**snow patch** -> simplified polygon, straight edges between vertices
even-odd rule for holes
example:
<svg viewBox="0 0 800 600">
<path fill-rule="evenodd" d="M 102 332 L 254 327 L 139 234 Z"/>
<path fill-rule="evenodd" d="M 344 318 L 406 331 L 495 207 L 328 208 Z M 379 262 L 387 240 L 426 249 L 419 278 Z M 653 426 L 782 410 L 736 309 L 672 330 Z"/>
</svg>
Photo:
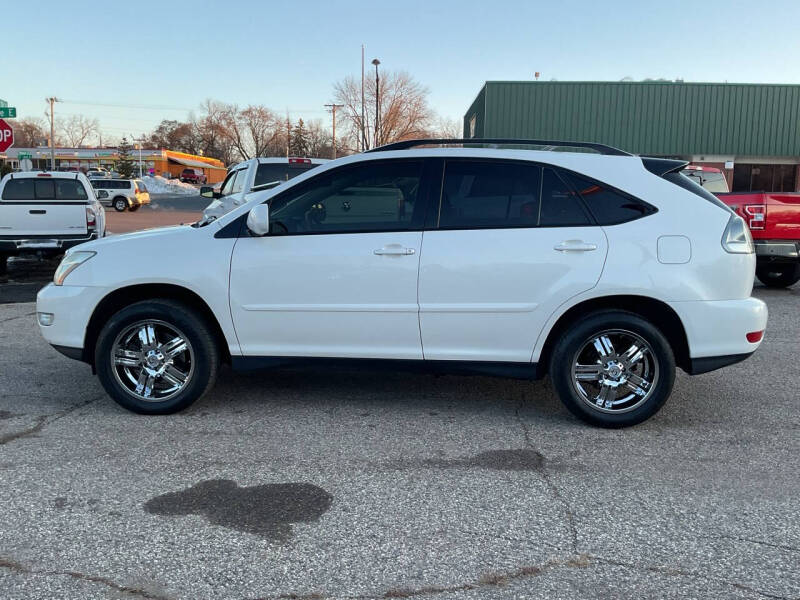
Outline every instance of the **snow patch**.
<svg viewBox="0 0 800 600">
<path fill-rule="evenodd" d="M 167 179 L 161 176 L 146 176 L 141 178 L 147 188 L 148 192 L 152 194 L 194 195 L 198 195 L 200 190 L 190 184 L 181 182 L 177 179 Z"/>
</svg>

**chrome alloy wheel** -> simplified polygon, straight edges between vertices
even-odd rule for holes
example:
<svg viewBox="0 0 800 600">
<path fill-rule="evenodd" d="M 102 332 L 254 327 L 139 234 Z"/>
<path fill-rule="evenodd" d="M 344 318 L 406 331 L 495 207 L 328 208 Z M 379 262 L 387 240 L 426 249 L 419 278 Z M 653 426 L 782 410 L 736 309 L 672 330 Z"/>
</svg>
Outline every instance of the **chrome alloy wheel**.
<svg viewBox="0 0 800 600">
<path fill-rule="evenodd" d="M 187 337 L 174 326 L 159 320 L 148 320 L 135 323 L 124 329 L 116 338 L 112 346 L 111 357 L 115 377 L 125 390 L 138 399 L 150 402 L 161 402 L 174 396 L 187 386 L 193 375 L 195 362 L 193 349 Z"/>
<path fill-rule="evenodd" d="M 582 400 L 595 410 L 607 413 L 621 413 L 631 411 L 645 402 L 652 394 L 658 382 L 659 374 L 659 366 L 652 350 L 644 339 L 631 331 L 615 329 L 601 332 L 587 340 L 573 358 L 571 369 L 571 381 L 574 389 Z"/>
</svg>

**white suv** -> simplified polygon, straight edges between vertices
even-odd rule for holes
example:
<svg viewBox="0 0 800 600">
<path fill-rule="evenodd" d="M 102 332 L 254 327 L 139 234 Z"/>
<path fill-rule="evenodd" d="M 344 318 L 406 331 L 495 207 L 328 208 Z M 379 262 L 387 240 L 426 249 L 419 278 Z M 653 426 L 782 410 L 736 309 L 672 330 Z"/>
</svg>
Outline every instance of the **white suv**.
<svg viewBox="0 0 800 600">
<path fill-rule="evenodd" d="M 59 267 L 53 283 L 39 292 L 37 310 L 43 336 L 62 353 L 92 364 L 108 394 L 127 409 L 146 414 L 172 413 L 188 406 L 212 387 L 221 361 L 243 369 L 273 365 L 335 363 L 538 378 L 548 373 L 561 399 L 576 416 L 600 426 L 615 427 L 637 424 L 656 413 L 671 393 L 676 366 L 696 375 L 746 359 L 760 344 L 768 317 L 765 303 L 750 297 L 756 265 L 752 242 L 744 222 L 716 198 L 679 173 L 683 161 L 641 158 L 597 144 L 534 142 L 578 150 L 569 152 L 451 146 L 467 140 L 435 141 L 443 147 L 416 148 L 431 141 L 404 142 L 330 162 L 277 187 L 253 196 L 247 203 L 214 220 L 94 241 L 70 252 Z"/>
</svg>

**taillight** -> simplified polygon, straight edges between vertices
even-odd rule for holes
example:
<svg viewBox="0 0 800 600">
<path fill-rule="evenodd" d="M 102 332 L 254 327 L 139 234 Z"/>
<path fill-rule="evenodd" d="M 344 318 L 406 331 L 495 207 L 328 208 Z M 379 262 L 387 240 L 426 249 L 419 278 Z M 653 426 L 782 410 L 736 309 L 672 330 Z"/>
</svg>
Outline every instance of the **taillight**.
<svg viewBox="0 0 800 600">
<path fill-rule="evenodd" d="M 723 249 L 727 252 L 733 254 L 753 254 L 755 251 L 750 231 L 742 218 L 737 215 L 733 214 L 730 218 L 725 230 L 721 241 Z"/>
<path fill-rule="evenodd" d="M 746 334 L 746 339 L 751 343 L 756 343 L 762 340 L 764 332 L 762 329 L 762 331 L 750 332 Z"/>
<path fill-rule="evenodd" d="M 95 228 L 96 224 L 96 215 L 94 211 L 90 207 L 86 207 L 86 220 L 87 228 L 90 229 Z"/>
<path fill-rule="evenodd" d="M 748 225 L 751 230 L 761 230 L 765 229 L 766 213 L 766 205 L 762 204 L 755 205 L 744 205 L 744 213 L 747 215 Z"/>
</svg>

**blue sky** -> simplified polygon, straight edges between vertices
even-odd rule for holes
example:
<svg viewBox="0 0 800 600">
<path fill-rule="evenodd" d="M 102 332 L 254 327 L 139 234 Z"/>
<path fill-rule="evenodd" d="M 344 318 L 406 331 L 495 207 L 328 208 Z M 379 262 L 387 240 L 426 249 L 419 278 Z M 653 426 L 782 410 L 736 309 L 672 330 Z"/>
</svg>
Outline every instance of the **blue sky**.
<svg viewBox="0 0 800 600">
<path fill-rule="evenodd" d="M 346 76 L 360 74 L 360 45 L 365 43 L 367 63 L 376 56 L 388 70 L 406 70 L 429 88 L 431 105 L 441 115 L 460 119 L 485 80 L 532 79 L 536 70 L 544 80 L 607 80 L 680 77 L 687 81 L 800 83 L 800 4 L 799 0 L 702 2 L 550 1 L 405 0 L 268 2 L 262 1 L 211 2 L 146 1 L 98 3 L 42 0 L 6 2 L 1 14 L 4 62 L 0 65 L 0 97 L 19 108 L 19 117 L 43 115 L 46 96 L 54 94 L 68 102 L 56 105 L 58 114 L 82 113 L 99 119 L 106 134 L 117 137 L 149 130 L 163 118 L 183 119 L 207 97 L 238 104 L 259 103 L 296 118 L 329 118 L 322 105 L 332 99 L 332 83 Z"/>
</svg>

